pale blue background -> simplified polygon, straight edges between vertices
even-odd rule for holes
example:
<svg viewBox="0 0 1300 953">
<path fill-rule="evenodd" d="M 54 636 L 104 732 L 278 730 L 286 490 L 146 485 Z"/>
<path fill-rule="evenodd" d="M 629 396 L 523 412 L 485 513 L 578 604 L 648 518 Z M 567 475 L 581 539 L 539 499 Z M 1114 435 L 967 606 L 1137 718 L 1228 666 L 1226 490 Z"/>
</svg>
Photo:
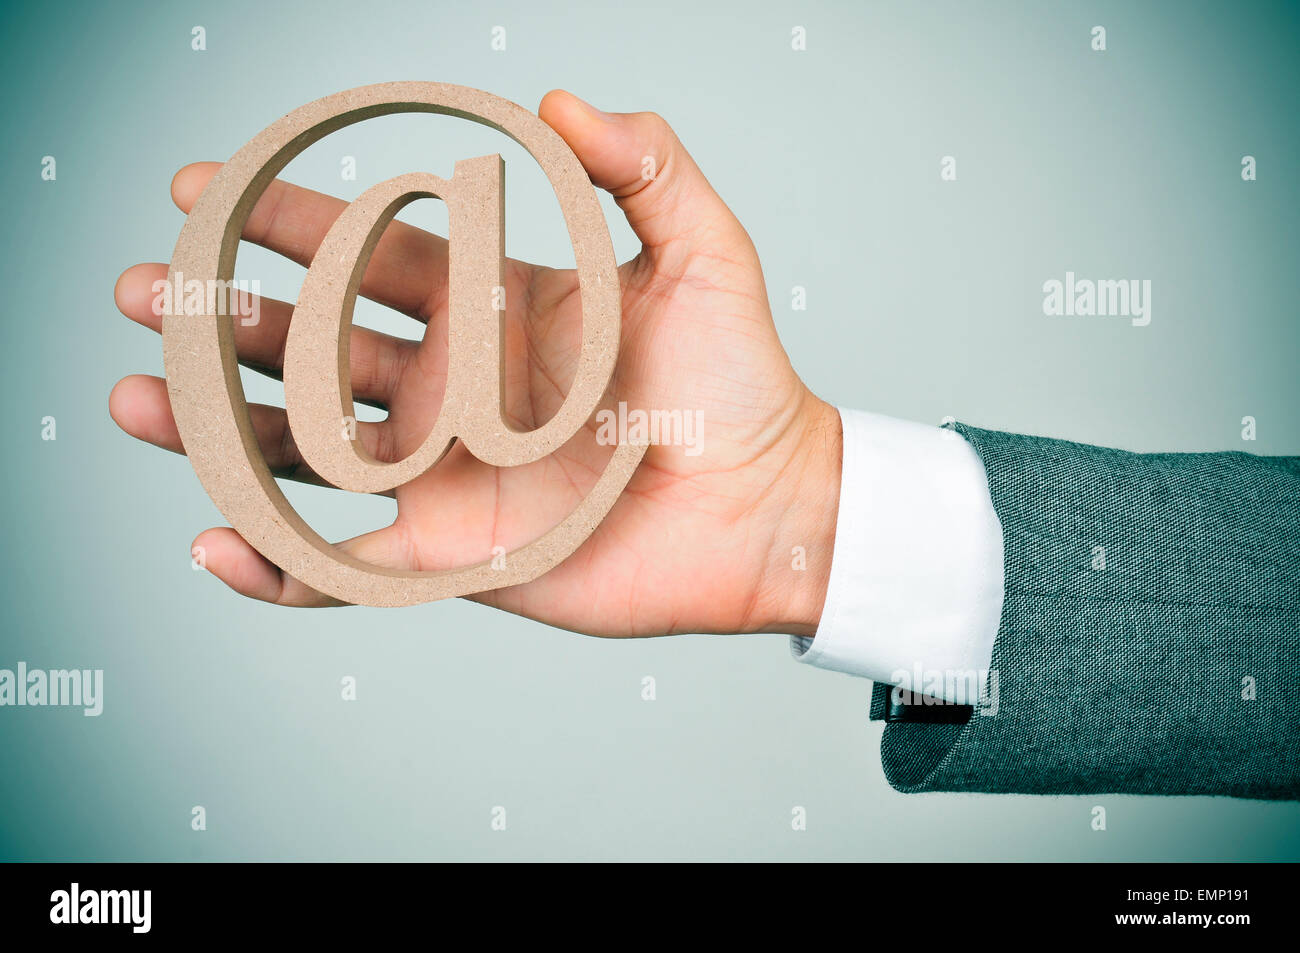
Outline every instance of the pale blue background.
<svg viewBox="0 0 1300 953">
<path fill-rule="evenodd" d="M 159 339 L 118 315 L 110 294 L 119 271 L 139 260 L 167 260 L 182 221 L 166 191 L 173 171 L 193 159 L 223 159 L 284 112 L 330 92 L 380 80 L 432 79 L 479 87 L 534 108 L 548 88 L 567 87 L 606 109 L 664 114 L 753 235 L 762 256 L 774 311 L 796 367 L 827 400 L 928 422 L 952 415 L 975 424 L 1140 449 L 1300 452 L 1297 307 L 1297 17 L 1294 6 L 1255 4 L 694 3 L 429 3 L 267 3 L 47 4 L 10 12 L 0 49 L 5 90 L 3 404 L 6 421 L 0 664 L 105 669 L 104 716 L 54 709 L 0 709 L 0 857 L 18 859 L 694 858 L 813 859 L 1294 859 L 1300 852 L 1300 806 L 1215 799 L 898 796 L 882 778 L 866 682 L 793 664 L 782 636 L 599 642 L 456 601 L 402 610 L 292 611 L 242 600 L 188 563 L 192 536 L 221 520 L 185 461 L 130 440 L 107 417 L 108 390 L 126 372 L 161 373 Z M 441 117 L 391 117 L 335 134 L 292 164 L 288 177 L 347 197 L 392 174 L 424 168 L 447 175 L 455 158 L 500 151 L 508 161 L 508 253 L 557 265 L 572 259 L 551 190 L 523 152 L 489 130 Z M 1041 284 L 1070 270 L 1087 277 L 1152 279 L 1153 323 L 1043 317 Z M 384 521 L 390 503 L 295 487 L 291 498 L 328 537 L 348 535 Z M 292 298 L 303 271 L 248 248 L 238 268 L 272 294 Z M 629 229 L 605 202 L 620 258 L 636 251 Z M 369 308 L 361 320 L 413 334 L 415 327 Z M 437 203 L 421 203 L 403 217 L 438 228 Z M 358 157 L 358 181 L 340 182 L 339 156 Z M 275 399 L 279 385 L 248 379 L 252 399 Z M 359 701 L 339 701 L 341 676 L 359 679 Z M 1258 157 L 1259 182 L 1240 180 L 1242 155 Z M 958 182 L 939 181 L 943 155 L 958 157 Z M 1260 439 L 1243 445 L 1239 420 L 1255 415 Z M 809 310 L 791 313 L 791 286 L 807 287 Z M 1089 50 L 1092 25 L 1108 28 L 1107 52 Z M 1108 807 L 1109 830 L 1090 830 L 1092 805 Z M 208 831 L 190 831 L 192 805 L 207 807 Z M 508 831 L 489 829 L 494 804 L 508 808 Z M 58 441 L 40 440 L 42 416 L 58 418 Z M 41 181 L 40 158 L 57 157 L 58 181 Z M 790 50 L 792 26 L 807 27 L 808 51 Z M 642 676 L 657 678 L 658 701 L 640 700 Z M 207 28 L 207 52 L 190 50 L 192 26 Z M 507 51 L 490 49 L 492 26 L 507 27 Z M 791 831 L 792 806 L 808 809 L 807 831 Z"/>
</svg>

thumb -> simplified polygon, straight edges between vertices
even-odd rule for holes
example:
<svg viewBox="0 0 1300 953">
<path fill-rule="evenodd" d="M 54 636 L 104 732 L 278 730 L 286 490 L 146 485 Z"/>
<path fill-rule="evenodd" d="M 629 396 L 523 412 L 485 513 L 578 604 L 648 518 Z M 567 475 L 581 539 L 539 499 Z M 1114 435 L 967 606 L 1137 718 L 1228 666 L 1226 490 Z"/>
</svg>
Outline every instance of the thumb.
<svg viewBox="0 0 1300 953">
<path fill-rule="evenodd" d="M 603 113 L 564 90 L 553 90 L 542 99 L 538 115 L 568 143 L 596 186 L 611 192 L 642 244 L 652 249 L 676 242 L 718 241 L 719 237 L 741 237 L 748 242 L 741 225 L 711 186 L 664 119 L 649 112 L 617 114 Z"/>
</svg>

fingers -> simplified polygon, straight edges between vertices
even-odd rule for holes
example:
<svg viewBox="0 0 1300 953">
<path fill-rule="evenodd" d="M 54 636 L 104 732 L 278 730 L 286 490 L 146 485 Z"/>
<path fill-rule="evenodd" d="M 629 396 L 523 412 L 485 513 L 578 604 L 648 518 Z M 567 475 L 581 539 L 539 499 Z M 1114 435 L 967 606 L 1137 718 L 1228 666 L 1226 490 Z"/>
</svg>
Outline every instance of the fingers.
<svg viewBox="0 0 1300 953">
<path fill-rule="evenodd" d="M 281 570 L 259 553 L 232 528 L 224 527 L 210 529 L 200 534 L 193 543 L 192 552 L 196 560 L 201 554 L 204 568 L 220 579 L 235 591 L 247 597 L 284 606 L 308 608 L 339 606 L 346 604 L 309 587 Z M 338 544 L 339 548 L 367 562 L 387 568 L 408 568 L 399 531 L 391 526 Z"/>
<path fill-rule="evenodd" d="M 392 221 L 385 230 L 368 265 L 359 291 L 363 296 L 425 321 L 445 298 L 448 267 L 447 240 L 401 221 Z M 348 204 L 343 200 L 276 180 L 263 193 L 244 227 L 243 237 L 307 267 L 330 226 Z M 204 161 L 184 167 L 174 177 L 171 187 L 173 201 L 187 215 L 209 181 L 222 164 Z"/>
<path fill-rule="evenodd" d="M 388 406 L 403 369 L 416 347 L 416 343 L 361 327 L 354 327 L 349 345 L 353 399 Z M 257 314 L 256 324 L 245 324 L 241 318 L 233 321 L 236 346 L 242 364 L 277 378 L 282 374 L 286 335 L 293 309 L 291 304 L 270 298 L 257 298 L 255 309 L 250 308 L 249 295 L 241 295 L 239 314 Z M 119 278 L 114 290 L 115 302 L 125 316 L 160 333 L 163 318 L 155 304 L 155 282 L 166 281 L 167 266 L 162 264 L 139 264 L 127 269 Z"/>
<path fill-rule="evenodd" d="M 247 597 L 273 603 L 304 606 L 321 606 L 342 604 L 309 588 L 285 574 L 259 553 L 230 527 L 207 529 L 194 540 L 191 551 L 193 556 L 209 572 L 216 576 L 233 590 Z"/>
<path fill-rule="evenodd" d="M 568 142 L 595 185 L 613 194 L 642 243 L 652 249 L 678 241 L 711 238 L 721 229 L 744 232 L 738 221 L 716 193 L 666 122 L 654 113 L 613 114 L 601 112 L 566 91 L 555 90 L 545 95 L 538 114 Z"/>
<path fill-rule="evenodd" d="M 185 452 L 169 402 L 165 381 L 161 378 L 145 375 L 133 375 L 119 381 L 110 394 L 109 409 L 112 418 L 128 435 L 181 455 Z M 249 411 L 262 453 L 271 472 L 276 476 L 317 485 L 330 486 L 304 462 L 294 441 L 284 409 L 261 404 L 249 404 Z M 374 455 L 379 456 L 384 438 L 382 430 L 386 423 L 359 422 L 357 426 L 357 439 Z"/>
</svg>

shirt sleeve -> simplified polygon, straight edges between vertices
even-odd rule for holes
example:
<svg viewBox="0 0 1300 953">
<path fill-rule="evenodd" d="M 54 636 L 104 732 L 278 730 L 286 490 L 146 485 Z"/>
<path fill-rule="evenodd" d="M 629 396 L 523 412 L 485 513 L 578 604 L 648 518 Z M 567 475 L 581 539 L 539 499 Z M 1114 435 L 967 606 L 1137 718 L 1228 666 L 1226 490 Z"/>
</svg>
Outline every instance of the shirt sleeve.
<svg viewBox="0 0 1300 953">
<path fill-rule="evenodd" d="M 981 458 L 957 431 L 842 408 L 843 456 L 839 509 L 828 589 L 820 625 L 814 637 L 792 636 L 791 653 L 802 663 L 918 690 L 942 684 L 947 690 L 932 690 L 954 702 L 953 687 L 967 684 L 988 669 L 1003 607 L 1003 539 Z"/>
</svg>

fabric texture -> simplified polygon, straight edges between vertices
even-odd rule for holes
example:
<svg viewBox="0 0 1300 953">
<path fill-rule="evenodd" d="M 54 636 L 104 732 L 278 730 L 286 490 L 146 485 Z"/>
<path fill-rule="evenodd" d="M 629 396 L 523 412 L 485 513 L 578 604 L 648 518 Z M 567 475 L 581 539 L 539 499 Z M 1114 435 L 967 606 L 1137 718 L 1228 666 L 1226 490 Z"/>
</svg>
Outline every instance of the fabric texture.
<svg viewBox="0 0 1300 953">
<path fill-rule="evenodd" d="M 884 727 L 881 750 L 886 777 L 900 791 L 1195 794 L 1277 799 L 1300 799 L 1300 457 L 1263 457 L 1240 452 L 1139 454 L 1050 439 L 1001 433 L 955 424 L 983 461 L 1004 540 L 1004 603 L 989 673 L 997 678 L 996 713 L 976 711 L 964 725 L 893 722 Z M 873 710 L 880 711 L 888 686 L 877 682 Z"/>
<path fill-rule="evenodd" d="M 842 408 L 843 457 L 836 537 L 823 615 L 815 637 L 791 636 L 791 652 L 801 663 L 897 684 L 900 674 L 917 682 L 933 672 L 987 672 L 1002 609 L 1003 578 L 1002 532 L 993 508 L 983 467 L 973 447 L 951 430 Z M 960 688 L 964 682 L 940 678 L 938 694 L 946 697 L 948 685 Z"/>
</svg>

